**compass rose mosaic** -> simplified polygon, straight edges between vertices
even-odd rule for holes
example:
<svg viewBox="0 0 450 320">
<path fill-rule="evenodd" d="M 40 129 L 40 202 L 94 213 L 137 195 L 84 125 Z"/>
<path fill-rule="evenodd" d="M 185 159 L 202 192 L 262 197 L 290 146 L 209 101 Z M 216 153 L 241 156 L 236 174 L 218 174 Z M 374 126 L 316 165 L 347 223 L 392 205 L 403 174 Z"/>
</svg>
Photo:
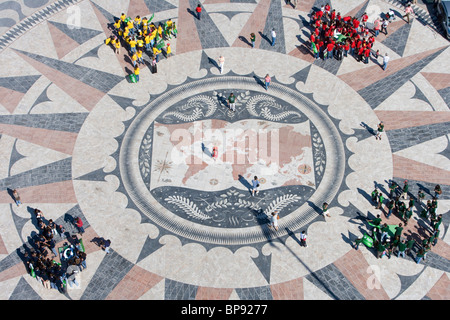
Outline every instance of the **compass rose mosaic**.
<svg viewBox="0 0 450 320">
<path fill-rule="evenodd" d="M 449 154 L 449 42 L 427 26 L 426 16 L 416 4 L 417 18 L 408 23 L 398 17 L 389 26 L 389 33 L 377 36 L 375 47 L 392 58 L 384 71 L 376 57 L 366 65 L 354 58 L 315 60 L 309 49 L 310 15 L 327 1 L 301 1 L 296 8 L 279 0 L 201 0 L 202 20 L 193 15 L 198 0 L 64 0 L 7 2 L 1 9 L 3 27 L 13 26 L 0 37 L 0 204 L 3 214 L 0 226 L 0 299 L 146 299 L 150 300 L 231 299 L 337 299 L 362 300 L 439 298 L 443 290 L 448 300 L 448 264 Z M 436 183 L 443 187 L 437 211 L 444 216 L 439 240 L 424 262 L 415 263 L 415 253 L 404 258 L 376 259 L 376 252 L 362 246 L 355 251 L 353 243 L 368 230 L 367 220 L 381 214 L 384 222 L 399 224 L 400 218 L 394 215 L 387 221 L 384 205 L 378 210 L 369 197 L 375 187 L 388 197 L 388 183 L 395 181 L 400 185 L 407 179 L 410 184 L 410 197 L 415 197 L 420 188 L 430 200 Z M 45 217 L 65 227 L 68 235 L 77 234 L 74 217 L 82 218 L 88 267 L 78 275 L 79 285 L 63 294 L 45 288 L 26 272 L 24 255 L 38 231 L 33 209 L 41 209 Z M 177 35 L 165 40 L 172 47 L 172 56 L 161 55 L 156 73 L 151 71 L 152 52 L 144 52 L 138 84 L 128 81 L 134 67 L 126 47 L 117 52 L 106 43 L 113 20 L 123 12 L 130 16 L 153 16 L 155 24 L 172 19 L 178 29 Z M 400 0 L 332 1 L 333 7 L 345 16 L 360 16 L 366 11 L 371 21 L 391 7 L 402 13 Z M 420 217 L 421 204 L 416 201 L 413 216 L 403 234 L 419 242 L 431 232 L 429 221 Z M 112 240 L 111 253 L 106 255 L 94 240 L 101 238 Z M 373 136 L 380 120 L 386 125 L 380 141 Z M 278 210 L 278 230 L 269 227 L 271 214 Z M 15 205 L 11 190 L 18 189 L 23 205 Z M 68 240 L 59 234 L 54 237 L 58 249 Z M 301 246 L 300 232 L 306 232 L 308 247 Z M 272 45 L 269 32 L 276 27 L 277 41 Z M 256 33 L 255 48 L 247 39 L 251 31 Z M 220 56 L 226 57 L 222 73 L 217 62 Z M 263 76 L 270 74 L 271 84 L 266 90 Z M 230 109 L 229 95 L 234 94 L 235 110 Z M 327 203 L 329 216 L 323 214 L 322 204 Z M 255 177 L 259 193 L 252 194 Z"/>
</svg>

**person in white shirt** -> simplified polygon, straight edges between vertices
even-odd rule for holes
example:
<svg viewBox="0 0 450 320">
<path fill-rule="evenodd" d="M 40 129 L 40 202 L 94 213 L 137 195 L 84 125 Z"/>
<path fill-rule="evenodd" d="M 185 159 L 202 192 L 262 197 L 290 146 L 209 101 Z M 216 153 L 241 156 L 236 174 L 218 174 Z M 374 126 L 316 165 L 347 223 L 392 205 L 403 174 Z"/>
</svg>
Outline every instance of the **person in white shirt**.
<svg viewBox="0 0 450 320">
<path fill-rule="evenodd" d="M 390 58 L 388 55 L 388 54 L 387 52 L 383 58 L 383 70 L 386 70 L 387 64 Z"/>
<path fill-rule="evenodd" d="M 278 215 L 278 211 L 275 211 L 271 213 L 269 228 L 273 228 L 272 227 L 276 230 L 274 231 L 278 231 L 278 219 L 279 219 Z"/>
<path fill-rule="evenodd" d="M 272 41 L 271 46 L 274 46 L 275 45 L 276 35 L 275 29 L 273 28 L 271 32 Z"/>
<path fill-rule="evenodd" d="M 300 242 L 301 246 L 307 247 L 306 241 L 307 237 L 306 232 L 304 231 L 302 231 L 300 235 Z"/>
</svg>

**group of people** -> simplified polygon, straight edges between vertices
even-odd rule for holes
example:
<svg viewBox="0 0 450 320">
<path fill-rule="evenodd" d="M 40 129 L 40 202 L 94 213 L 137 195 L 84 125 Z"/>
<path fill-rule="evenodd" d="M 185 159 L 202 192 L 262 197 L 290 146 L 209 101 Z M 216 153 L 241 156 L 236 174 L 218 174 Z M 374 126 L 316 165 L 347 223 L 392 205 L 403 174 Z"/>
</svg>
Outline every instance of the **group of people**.
<svg viewBox="0 0 450 320">
<path fill-rule="evenodd" d="M 389 57 L 387 53 L 382 56 L 379 51 L 373 49 L 376 37 L 378 36 L 380 31 L 387 34 L 387 27 L 391 19 L 389 12 L 386 16 L 386 19 L 381 20 L 378 18 L 374 21 L 373 28 L 369 28 L 368 20 L 368 16 L 366 12 L 360 17 L 348 16 L 343 16 L 328 4 L 327 4 L 311 14 L 311 22 L 310 49 L 316 59 L 334 59 L 341 60 L 349 55 L 353 56 L 358 61 L 367 64 L 371 56 L 378 60 L 379 56 L 383 58 L 383 68 L 385 71 Z"/>
<path fill-rule="evenodd" d="M 149 18 L 137 16 L 133 19 L 122 13 L 120 17 L 113 24 L 113 34 L 106 40 L 106 44 L 111 45 L 117 54 L 120 54 L 123 45 L 126 49 L 134 69 L 132 76 L 133 82 L 139 82 L 140 64 L 144 64 L 143 52 L 147 52 L 152 58 L 150 65 L 152 74 L 157 72 L 157 65 L 164 50 L 166 58 L 172 55 L 170 43 L 166 43 L 166 41 L 172 39 L 172 36 L 176 37 L 177 33 L 176 23 L 170 19 L 156 24 L 152 22 L 154 14 Z"/>
<path fill-rule="evenodd" d="M 383 194 L 377 187 L 372 191 L 371 196 L 372 201 L 376 208 L 384 210 L 383 205 L 386 209 L 385 216 L 388 220 L 393 212 L 402 222 L 395 227 L 395 232 L 392 238 L 388 236 L 390 229 L 387 223 L 383 223 L 380 213 L 375 219 L 368 220 L 369 224 L 374 227 L 372 237 L 375 241 L 374 246 L 377 252 L 377 258 L 381 258 L 385 256 L 389 258 L 396 252 L 398 257 L 408 255 L 417 247 L 415 260 L 418 264 L 422 259 L 426 259 L 427 253 L 436 245 L 440 235 L 440 227 L 443 219 L 442 214 L 437 214 L 438 202 L 439 197 L 442 193 L 442 188 L 438 183 L 433 190 L 434 195 L 425 202 L 425 191 L 420 188 L 416 197 L 411 195 L 408 181 L 405 180 L 402 187 L 392 180 L 389 185 L 389 199 L 385 199 Z M 406 238 L 402 237 L 403 228 L 407 226 L 409 221 L 413 215 L 413 209 L 416 205 L 418 209 L 419 217 L 423 218 L 429 223 L 430 227 L 428 231 L 428 235 L 424 235 L 422 241 L 416 241 L 414 235 L 408 235 Z M 357 249 L 360 243 L 364 242 L 363 237 L 355 240 L 355 248 Z M 422 238 L 417 233 L 416 238 Z"/>
<path fill-rule="evenodd" d="M 74 285 L 78 286 L 76 275 L 87 267 L 86 262 L 87 256 L 82 243 L 82 239 L 75 234 L 68 236 L 65 229 L 62 225 L 58 225 L 51 219 L 45 219 L 43 212 L 36 207 L 33 211 L 35 221 L 38 231 L 29 241 L 31 247 L 24 246 L 25 250 L 23 256 L 27 272 L 34 277 L 47 289 L 55 289 L 64 294 L 67 289 L 67 283 L 71 287 Z M 55 236 L 59 237 L 68 241 L 62 246 L 70 251 L 70 255 L 65 256 L 56 249 Z M 75 217 L 73 222 L 77 229 L 80 236 L 84 233 L 83 223 L 80 217 Z M 14 189 L 12 195 L 17 206 L 21 206 L 22 202 L 18 191 Z M 55 260 L 56 257 L 60 258 Z"/>
</svg>

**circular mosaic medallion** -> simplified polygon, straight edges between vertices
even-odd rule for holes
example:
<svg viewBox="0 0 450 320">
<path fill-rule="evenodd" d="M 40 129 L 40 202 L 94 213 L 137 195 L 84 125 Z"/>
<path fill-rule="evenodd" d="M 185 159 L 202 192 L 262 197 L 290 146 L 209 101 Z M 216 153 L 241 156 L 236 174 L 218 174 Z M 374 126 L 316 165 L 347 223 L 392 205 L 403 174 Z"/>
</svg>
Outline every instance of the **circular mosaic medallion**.
<svg viewBox="0 0 450 320">
<path fill-rule="evenodd" d="M 127 129 L 121 145 L 119 161 L 121 177 L 128 194 L 140 210 L 158 225 L 173 233 L 192 240 L 216 244 L 239 245 L 264 241 L 271 237 L 267 225 L 272 211 L 279 210 L 281 214 L 279 235 L 288 230 L 295 230 L 317 218 L 317 213 L 307 202 L 319 203 L 333 199 L 344 176 L 345 159 L 343 143 L 334 125 L 318 105 L 297 91 L 276 83 L 267 92 L 250 77 L 226 77 L 193 81 L 166 92 L 144 107 Z M 253 179 L 264 176 L 264 187 L 258 186 L 258 194 L 252 197 Z M 229 99 L 233 93 L 236 111 L 229 109 Z M 213 157 L 213 147 L 217 147 L 217 157 Z M 298 171 L 300 165 L 311 170 Z M 237 237 L 236 228 L 240 231 Z"/>
</svg>

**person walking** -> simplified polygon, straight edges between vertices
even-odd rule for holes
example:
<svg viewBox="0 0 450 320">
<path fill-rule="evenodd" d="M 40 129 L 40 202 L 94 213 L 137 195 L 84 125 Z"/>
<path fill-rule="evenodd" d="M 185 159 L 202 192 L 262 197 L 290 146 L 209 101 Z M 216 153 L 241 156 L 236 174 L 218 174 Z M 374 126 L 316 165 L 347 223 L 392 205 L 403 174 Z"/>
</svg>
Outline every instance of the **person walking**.
<svg viewBox="0 0 450 320">
<path fill-rule="evenodd" d="M 380 242 L 378 242 L 376 247 L 377 253 L 377 259 L 379 259 L 383 257 L 386 253 L 386 247 Z"/>
<path fill-rule="evenodd" d="M 105 253 L 109 254 L 111 244 L 111 240 L 109 239 L 105 240 L 101 240 L 100 245 L 101 249 L 105 251 Z"/>
<path fill-rule="evenodd" d="M 217 146 L 214 146 L 212 150 L 212 157 L 214 160 L 215 161 L 217 160 L 218 156 L 218 150 Z"/>
<path fill-rule="evenodd" d="M 322 206 L 322 208 L 323 214 L 327 216 L 327 217 L 331 217 L 328 212 L 328 203 L 324 202 Z"/>
<path fill-rule="evenodd" d="M 274 27 L 271 32 L 271 37 L 272 39 L 271 46 L 274 46 L 275 45 L 276 37 L 276 33 Z"/>
<path fill-rule="evenodd" d="M 411 237 L 409 237 L 407 242 L 406 243 L 406 248 L 405 252 L 408 256 L 410 254 L 415 244 L 415 240 Z"/>
<path fill-rule="evenodd" d="M 300 235 L 300 245 L 306 247 L 307 247 L 307 242 L 306 244 L 307 236 L 306 231 L 302 231 Z"/>
<path fill-rule="evenodd" d="M 83 222 L 81 218 L 80 217 L 76 217 L 74 221 L 75 221 L 75 224 L 78 229 L 80 235 L 82 235 L 84 233 Z"/>
<path fill-rule="evenodd" d="M 425 253 L 424 249 L 421 248 L 417 254 L 416 257 L 416 262 L 418 265 L 423 258 L 425 254 Z"/>
<path fill-rule="evenodd" d="M 388 33 L 387 28 L 389 24 L 389 21 L 387 19 L 383 19 L 381 25 L 381 32 L 385 34 L 386 36 Z"/>
<path fill-rule="evenodd" d="M 408 4 L 405 8 L 405 15 L 403 16 L 403 20 L 406 16 L 407 19 L 406 20 L 409 25 L 410 22 L 410 15 L 413 15 L 414 13 L 414 11 L 411 5 L 412 4 Z"/>
<path fill-rule="evenodd" d="M 438 199 L 440 198 L 438 197 L 442 194 L 442 190 L 439 184 L 437 184 L 434 189 L 435 194 L 435 198 Z"/>
<path fill-rule="evenodd" d="M 278 211 L 275 211 L 271 213 L 269 228 L 271 228 L 273 227 L 275 231 L 278 231 L 278 220 L 279 218 Z"/>
<path fill-rule="evenodd" d="M 259 190 L 260 183 L 257 176 L 254 176 L 254 179 L 252 181 L 252 196 L 254 196 L 258 194 Z"/>
<path fill-rule="evenodd" d="M 13 197 L 15 202 L 17 206 L 20 206 L 22 204 L 20 196 L 17 190 L 18 189 L 14 189 L 12 193 L 13 193 Z"/>
<path fill-rule="evenodd" d="M 387 206 L 388 210 L 387 216 L 386 214 L 387 219 L 389 219 L 392 213 L 394 206 L 395 202 L 393 199 L 389 201 Z"/>
<path fill-rule="evenodd" d="M 134 68 L 134 73 L 136 81 L 137 82 L 139 82 L 139 79 L 140 69 L 138 64 L 136 64 Z"/>
<path fill-rule="evenodd" d="M 407 180 L 404 180 L 404 186 L 403 186 L 401 198 L 406 199 L 409 191 L 409 185 Z"/>
<path fill-rule="evenodd" d="M 397 256 L 399 259 L 400 255 L 402 255 L 404 259 L 405 258 L 405 254 L 406 246 L 405 240 L 401 240 L 398 245 L 398 251 Z"/>
<path fill-rule="evenodd" d="M 395 228 L 395 232 L 394 237 L 401 237 L 401 235 L 403 231 L 403 227 L 402 223 L 398 223 L 400 224 L 396 227 Z"/>
<path fill-rule="evenodd" d="M 389 62 L 390 58 L 388 55 L 388 54 L 387 52 L 383 58 L 383 70 L 386 70 L 388 62 Z"/>
<path fill-rule="evenodd" d="M 388 223 L 383 223 L 385 224 L 381 227 L 380 232 L 381 230 L 381 236 L 380 240 L 382 243 L 386 243 L 385 242 L 386 237 L 387 239 L 389 228 L 387 224 Z"/>
<path fill-rule="evenodd" d="M 235 111 L 235 100 L 236 98 L 233 93 L 230 93 L 229 97 L 228 98 L 228 105 L 231 111 Z"/>
<path fill-rule="evenodd" d="M 384 200 L 383 194 L 380 192 L 378 196 L 378 202 L 377 209 L 381 209 L 383 204 Z"/>
<path fill-rule="evenodd" d="M 266 74 L 265 79 L 264 77 L 265 86 L 265 90 L 267 91 L 271 82 L 271 76 L 270 78 L 269 74 Z"/>
<path fill-rule="evenodd" d="M 202 9 L 201 4 L 198 4 L 195 10 L 196 10 L 197 15 L 197 19 L 199 20 L 201 19 L 201 15 Z"/>
<path fill-rule="evenodd" d="M 223 70 L 225 59 L 223 56 L 220 56 L 218 59 L 218 61 L 220 73 L 221 75 L 223 72 Z"/>
<path fill-rule="evenodd" d="M 384 125 L 383 121 L 380 121 L 380 122 L 377 127 L 376 139 L 379 140 L 377 139 L 381 140 L 381 135 L 384 131 Z"/>
<path fill-rule="evenodd" d="M 254 33 L 251 33 L 250 36 L 250 41 L 252 45 L 252 48 L 255 48 L 255 45 L 256 37 Z"/>
</svg>

